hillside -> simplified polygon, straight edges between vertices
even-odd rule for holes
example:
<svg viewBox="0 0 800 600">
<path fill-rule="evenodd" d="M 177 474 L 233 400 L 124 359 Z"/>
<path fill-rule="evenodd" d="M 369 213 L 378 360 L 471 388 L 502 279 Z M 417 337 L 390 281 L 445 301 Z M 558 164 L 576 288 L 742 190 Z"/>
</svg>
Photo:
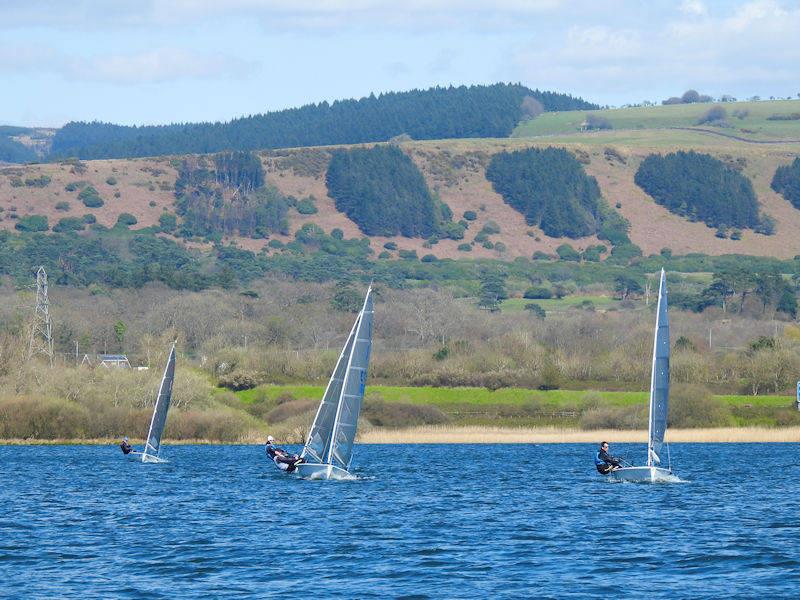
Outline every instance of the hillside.
<svg viewBox="0 0 800 600">
<path fill-rule="evenodd" d="M 420 257 L 429 253 L 441 258 L 478 257 L 512 259 L 539 251 L 551 253 L 565 241 L 580 249 L 599 242 L 595 236 L 575 240 L 548 237 L 538 228 L 526 225 L 524 216 L 503 202 L 484 175 L 491 156 L 500 151 L 553 145 L 565 147 L 579 157 L 587 173 L 597 179 L 603 197 L 631 223 L 630 237 L 647 255 L 668 247 L 676 254 L 695 252 L 716 255 L 737 253 L 788 258 L 800 254 L 800 212 L 769 187 L 776 167 L 790 164 L 800 151 L 800 144 L 755 145 L 697 132 L 670 130 L 657 131 L 611 131 L 534 139 L 454 140 L 403 143 L 399 145 L 421 170 L 429 187 L 452 209 L 454 221 L 460 219 L 466 210 L 476 213 L 463 240 L 443 239 L 429 249 L 424 239 L 374 236 L 371 245 L 377 255 L 388 242 L 395 242 L 399 249 L 415 250 Z M 177 176 L 174 159 L 167 158 L 121 159 L 5 167 L 0 170 L 0 207 L 3 211 L 0 229 L 12 230 L 21 216 L 36 214 L 47 216 L 51 227 L 62 217 L 94 214 L 98 223 L 112 228 L 121 212 L 131 213 L 138 221 L 133 230 L 156 225 L 163 211 L 175 212 L 174 186 Z M 762 209 L 776 220 L 777 232 L 769 237 L 745 230 L 741 240 L 717 239 L 714 230 L 699 222 L 690 222 L 658 205 L 633 182 L 639 163 L 649 154 L 679 149 L 695 149 L 737 166 L 751 180 Z M 313 222 L 327 232 L 339 228 L 347 239 L 363 237 L 355 223 L 337 210 L 326 189 L 325 176 L 331 148 L 266 151 L 260 154 L 267 180 L 286 195 L 301 198 L 313 196 L 318 213 L 304 215 L 293 209 L 289 211 L 289 235 L 272 237 L 289 243 L 302 225 Z M 472 240 L 492 220 L 501 230 L 489 238 L 505 245 L 503 253 L 473 243 L 470 253 L 458 250 L 459 245 Z M 66 185 L 79 181 L 94 186 L 105 203 L 101 208 L 88 209 L 77 199 L 78 191 L 67 192 Z M 241 247 L 257 251 L 265 248 L 268 240 L 232 237 Z M 42 175 L 51 178 L 45 186 L 25 185 L 25 180 L 42 181 Z M 68 201 L 70 211 L 56 210 L 56 203 Z"/>
<path fill-rule="evenodd" d="M 121 126 L 108 123 L 71 122 L 56 133 L 52 146 L 52 157 L 78 157 L 82 159 L 137 157 L 171 154 L 199 153 L 388 141 L 397 135 L 419 139 L 486 137 L 506 137 L 526 114 L 535 114 L 544 110 L 572 110 L 598 108 L 593 104 L 563 93 L 533 90 L 519 84 L 496 84 L 435 88 L 371 95 L 361 99 L 339 100 L 235 119 L 224 123 L 186 123 L 158 126 Z"/>
<path fill-rule="evenodd" d="M 588 117 L 592 116 L 606 120 L 614 130 L 651 130 L 673 128 L 700 128 L 724 136 L 734 136 L 753 141 L 787 140 L 800 141 L 800 100 L 788 100 L 748 102 L 682 104 L 583 111 L 546 112 L 531 120 L 523 121 L 514 130 L 512 137 L 526 137 L 571 134 L 581 131 Z M 712 107 L 720 106 L 725 112 L 724 122 L 716 125 L 699 123 Z"/>
</svg>

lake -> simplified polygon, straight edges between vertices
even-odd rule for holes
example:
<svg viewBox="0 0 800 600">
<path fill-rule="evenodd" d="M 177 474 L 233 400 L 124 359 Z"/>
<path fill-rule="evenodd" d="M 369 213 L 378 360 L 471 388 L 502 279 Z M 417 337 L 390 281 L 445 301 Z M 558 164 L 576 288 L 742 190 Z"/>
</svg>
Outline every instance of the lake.
<svg viewBox="0 0 800 600">
<path fill-rule="evenodd" d="M 797 597 L 800 593 L 799 444 L 676 444 L 671 447 L 673 467 L 684 483 L 652 485 L 612 484 L 595 472 L 593 444 L 481 445 L 357 446 L 353 462 L 358 481 L 302 481 L 278 472 L 257 446 L 164 446 L 167 464 L 144 464 L 126 459 L 115 446 L 0 446 L 0 597 L 144 598 L 233 597 L 401 598 Z M 642 461 L 644 445 L 612 445 L 612 452 Z"/>
</svg>

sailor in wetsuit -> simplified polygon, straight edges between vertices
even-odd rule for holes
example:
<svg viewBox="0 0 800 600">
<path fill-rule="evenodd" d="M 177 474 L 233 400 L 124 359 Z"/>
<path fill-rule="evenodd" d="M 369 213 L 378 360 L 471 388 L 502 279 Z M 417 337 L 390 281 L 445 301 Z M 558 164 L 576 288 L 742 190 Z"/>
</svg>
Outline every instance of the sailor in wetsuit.
<svg viewBox="0 0 800 600">
<path fill-rule="evenodd" d="M 621 459 L 610 455 L 608 451 L 609 447 L 608 443 L 604 441 L 601 444 L 595 458 L 595 462 L 598 472 L 605 475 L 614 470 L 621 468 Z"/>
<path fill-rule="evenodd" d="M 296 469 L 296 465 L 305 462 L 305 460 L 296 454 L 291 455 L 283 449 L 279 448 L 274 445 L 274 439 L 272 436 L 268 436 L 267 442 L 265 448 L 266 454 L 276 465 L 280 469 L 288 473 L 294 472 Z"/>
<path fill-rule="evenodd" d="M 120 447 L 123 453 L 123 454 L 127 455 L 131 453 L 134 449 L 129 443 L 129 439 L 126 435 L 126 438 L 125 436 L 120 444 Z"/>
</svg>

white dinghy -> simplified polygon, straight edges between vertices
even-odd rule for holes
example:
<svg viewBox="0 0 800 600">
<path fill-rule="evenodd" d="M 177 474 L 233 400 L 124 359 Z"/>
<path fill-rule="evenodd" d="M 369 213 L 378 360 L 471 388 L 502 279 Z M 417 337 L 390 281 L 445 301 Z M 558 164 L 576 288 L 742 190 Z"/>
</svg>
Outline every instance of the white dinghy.
<svg viewBox="0 0 800 600">
<path fill-rule="evenodd" d="M 175 342 L 173 342 L 156 399 L 148 435 L 142 455 L 142 462 L 166 462 L 159 457 L 161 439 L 165 426 L 172 394 L 175 372 Z"/>
<path fill-rule="evenodd" d="M 357 317 L 338 360 L 319 407 L 307 440 L 301 455 L 305 462 L 297 464 L 296 472 L 301 478 L 318 479 L 345 479 L 351 477 L 349 470 L 358 421 L 364 394 L 372 341 L 373 305 L 371 285 L 366 294 L 363 306 Z"/>
<path fill-rule="evenodd" d="M 648 456 L 646 466 L 631 466 L 613 470 L 608 475 L 612 480 L 634 482 L 646 482 L 673 481 L 677 479 L 672 473 L 669 457 L 667 455 L 667 468 L 662 467 L 662 451 L 667 424 L 669 392 L 670 360 L 670 343 L 666 279 L 664 269 L 661 270 L 653 353 L 650 393 L 649 415 Z"/>
</svg>

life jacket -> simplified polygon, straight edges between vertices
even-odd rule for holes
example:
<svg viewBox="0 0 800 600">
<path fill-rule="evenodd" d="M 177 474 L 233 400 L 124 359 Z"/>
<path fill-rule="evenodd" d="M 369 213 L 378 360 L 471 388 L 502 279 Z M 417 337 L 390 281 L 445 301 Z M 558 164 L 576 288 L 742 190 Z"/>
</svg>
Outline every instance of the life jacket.
<svg viewBox="0 0 800 600">
<path fill-rule="evenodd" d="M 595 462 L 596 466 L 600 466 L 608 464 L 600 457 L 601 451 L 596 452 Z"/>
</svg>

